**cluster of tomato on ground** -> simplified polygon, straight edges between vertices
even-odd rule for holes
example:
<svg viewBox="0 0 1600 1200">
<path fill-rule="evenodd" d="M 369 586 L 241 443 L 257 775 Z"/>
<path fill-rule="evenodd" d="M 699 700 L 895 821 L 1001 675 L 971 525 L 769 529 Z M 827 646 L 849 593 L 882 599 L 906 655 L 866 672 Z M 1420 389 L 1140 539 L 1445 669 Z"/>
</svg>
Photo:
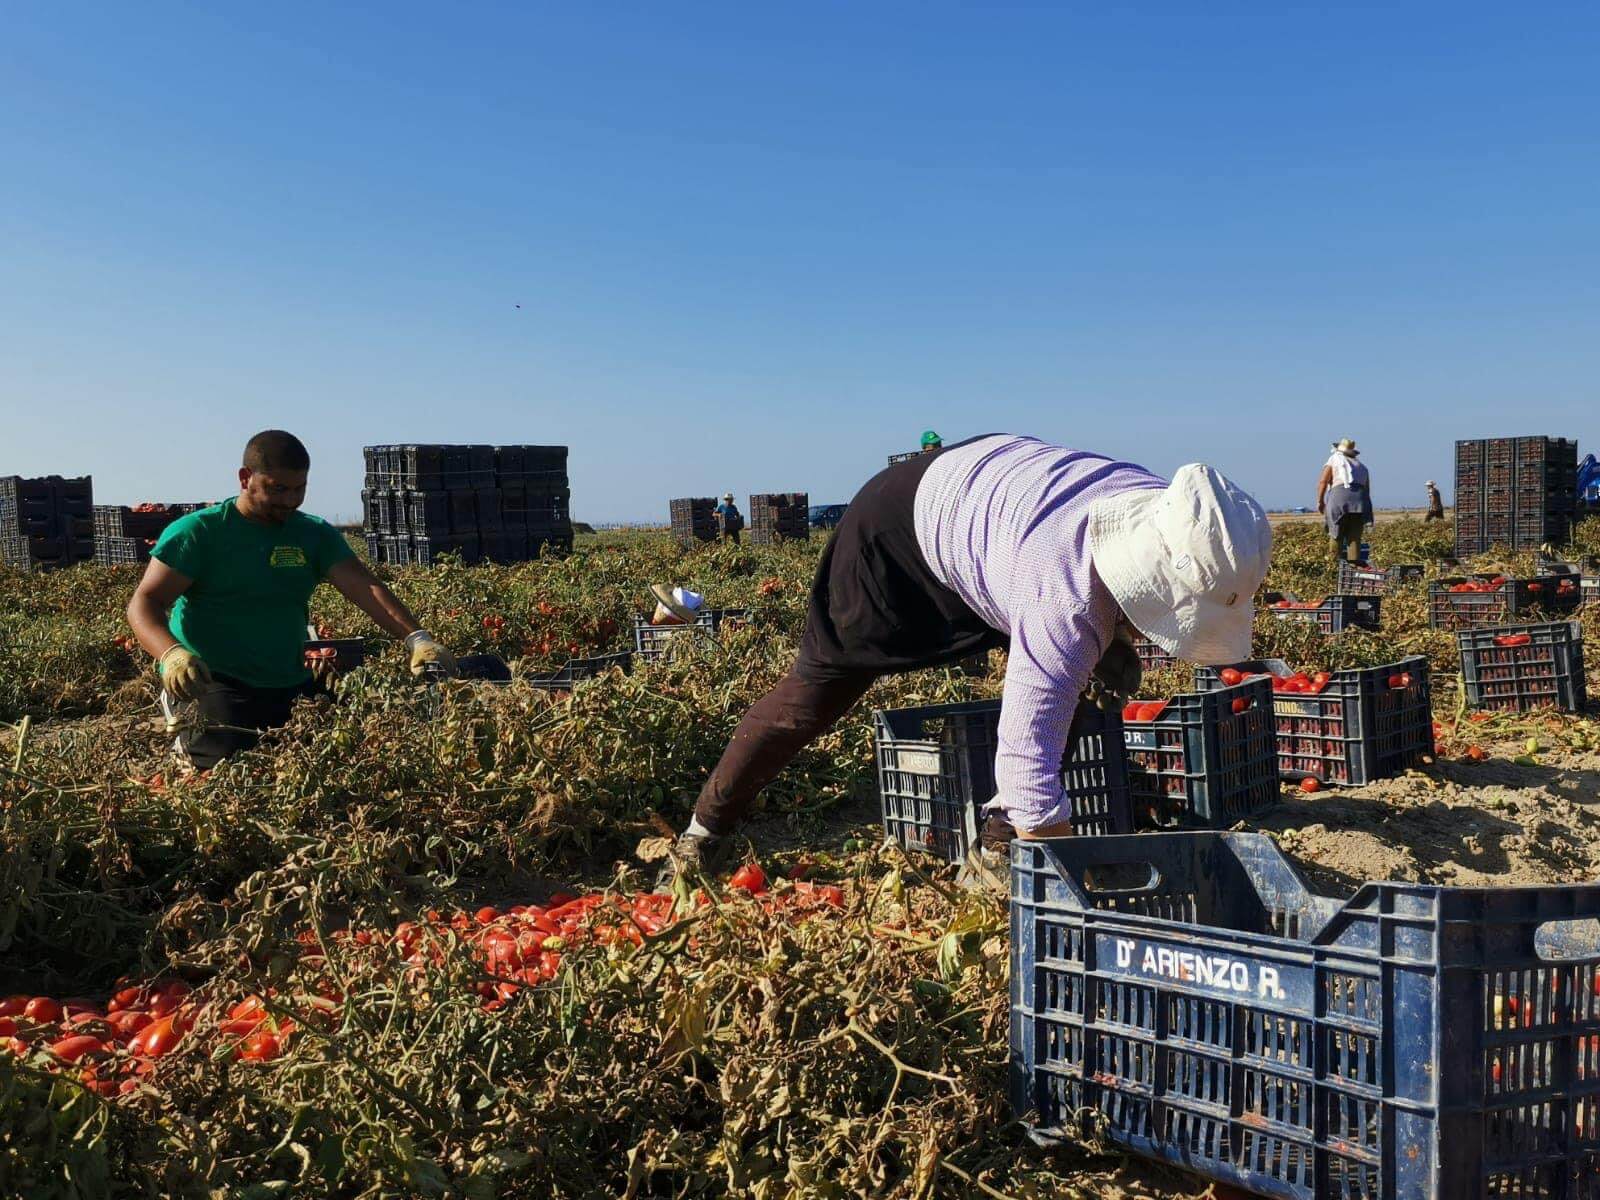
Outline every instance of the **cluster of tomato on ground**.
<svg viewBox="0 0 1600 1200">
<path fill-rule="evenodd" d="M 220 1047 L 240 1062 L 266 1063 L 282 1057 L 303 1026 L 331 1028 L 337 1021 L 344 997 L 329 984 L 316 993 L 250 995 L 225 1008 L 214 1001 L 198 1002 L 190 984 L 178 978 L 152 982 L 123 981 L 109 999 L 16 995 L 0 998 L 0 1054 L 8 1053 L 59 1073 L 74 1073 L 84 1087 L 105 1098 L 135 1093 L 156 1062 L 187 1041 L 201 1041 L 213 1055 Z M 545 905 L 516 905 L 451 914 L 429 909 L 418 922 L 401 922 L 393 931 L 343 930 L 331 934 L 334 942 L 393 948 L 413 971 L 444 961 L 447 932 L 474 949 L 486 976 L 476 986 L 482 1008 L 492 1012 L 505 1007 L 522 989 L 554 980 L 566 951 L 580 944 L 642 943 L 675 923 L 674 897 L 656 893 L 634 895 L 555 893 Z M 747 894 L 764 908 L 800 920 L 816 911 L 844 906 L 841 887 L 792 878 L 779 890 L 770 890 L 764 869 L 752 862 L 733 872 L 728 887 Z M 313 963 L 324 956 L 315 934 L 300 934 L 301 960 Z M 695 897 L 699 908 L 710 904 L 703 891 Z"/>
</svg>

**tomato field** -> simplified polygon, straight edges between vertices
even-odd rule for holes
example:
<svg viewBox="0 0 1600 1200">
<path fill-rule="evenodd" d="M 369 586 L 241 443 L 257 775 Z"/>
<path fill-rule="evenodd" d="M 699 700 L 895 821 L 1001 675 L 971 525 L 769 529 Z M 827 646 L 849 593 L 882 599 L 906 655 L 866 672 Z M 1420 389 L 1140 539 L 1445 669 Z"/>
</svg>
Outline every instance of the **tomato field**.
<svg viewBox="0 0 1600 1200">
<path fill-rule="evenodd" d="M 0 570 L 0 1194 L 29 1196 L 832 1197 L 860 1196 L 1201 1197 L 1205 1182 L 1090 1145 L 1046 1152 L 1030 1143 L 1006 1107 L 1007 917 L 1003 898 L 955 886 L 953 871 L 882 844 L 877 818 L 870 709 L 999 695 L 1001 655 L 987 677 L 938 670 L 888 679 L 767 789 L 738 873 L 698 895 L 651 896 L 655 869 L 740 715 L 791 663 L 819 543 L 682 549 L 661 533 L 583 536 L 571 557 L 504 567 L 378 568 L 426 626 L 457 652 L 497 651 L 524 675 L 626 647 L 654 582 L 682 583 L 751 618 L 709 642 L 560 690 L 412 681 L 398 646 L 373 636 L 364 663 L 254 750 L 197 777 L 175 771 L 148 668 L 122 617 L 137 569 L 87 566 L 40 576 Z M 1382 628 L 1322 636 L 1313 624 L 1258 613 L 1256 657 L 1284 659 L 1297 674 L 1273 688 L 1318 693 L 1335 671 L 1425 656 L 1431 665 L 1438 755 L 1421 769 L 1355 789 L 1284 780 L 1278 802 L 1244 824 L 1267 833 L 1330 895 L 1382 877 L 1457 884 L 1592 880 L 1600 870 L 1600 722 L 1592 715 L 1466 711 L 1454 634 L 1429 628 L 1426 579 L 1383 598 Z M 1280 526 L 1269 588 L 1313 602 L 1334 590 L 1334 567 L 1319 525 Z M 1448 525 L 1384 519 L 1370 535 L 1378 564 L 1429 563 L 1451 552 Z M 1180 665 L 1149 672 L 1129 721 L 1150 721 L 1190 677 Z M 323 588 L 312 614 L 325 639 L 373 633 L 360 614 Z M 1530 562 L 1470 563 L 1471 570 L 1522 577 Z M 1600 645 L 1600 611 L 1581 610 L 1590 646 Z M 1579 528 L 1586 552 L 1600 551 L 1600 521 Z"/>
</svg>

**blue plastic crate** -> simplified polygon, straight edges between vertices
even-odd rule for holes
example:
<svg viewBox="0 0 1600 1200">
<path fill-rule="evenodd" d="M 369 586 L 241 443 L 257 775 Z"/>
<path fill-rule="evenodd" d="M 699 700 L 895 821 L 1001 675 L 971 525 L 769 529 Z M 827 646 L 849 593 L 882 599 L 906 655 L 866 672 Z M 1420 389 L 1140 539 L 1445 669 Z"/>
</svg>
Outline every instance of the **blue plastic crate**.
<svg viewBox="0 0 1600 1200">
<path fill-rule="evenodd" d="M 1124 722 L 1123 729 L 1128 762 L 1128 780 L 1137 824 L 1147 827 L 1223 828 L 1278 800 L 1279 776 L 1271 686 L 1265 676 L 1218 690 L 1183 693 L 1170 698 L 1159 716 L 1149 721 Z M 1233 711 L 1237 701 L 1243 701 L 1242 711 Z"/>
<path fill-rule="evenodd" d="M 625 674 L 631 673 L 634 651 L 622 651 L 615 653 L 589 657 L 569 659 L 562 668 L 552 672 L 526 676 L 526 682 L 532 687 L 542 690 L 571 690 L 576 683 L 602 674 L 614 667 L 620 668 Z"/>
<path fill-rule="evenodd" d="M 1570 712 L 1581 712 L 1587 704 L 1582 625 L 1573 621 L 1460 630 L 1456 635 L 1462 664 L 1462 673 L 1468 707 L 1476 709 L 1522 712 L 1549 705 Z M 1526 637 L 1525 644 L 1507 644 Z"/>
<path fill-rule="evenodd" d="M 981 807 L 995 796 L 994 771 L 1001 703 L 997 699 L 875 711 L 874 722 L 881 814 L 886 835 L 906 849 L 929 853 L 948 862 L 960 862 L 979 839 Z M 1072 801 L 1072 825 L 1079 834 L 1131 834 L 1133 826 L 1119 711 L 1104 712 L 1095 703 L 1081 702 L 1075 712 L 1060 781 Z"/>
<path fill-rule="evenodd" d="M 1316 606 L 1311 608 L 1268 608 L 1276 618 L 1287 620 L 1298 620 L 1314 623 L 1322 634 L 1334 634 L 1349 628 L 1361 628 L 1375 631 L 1380 628 L 1381 600 L 1378 596 L 1334 594 L 1326 597 Z"/>
<path fill-rule="evenodd" d="M 702 609 L 693 625 L 652 625 L 647 618 L 636 616 L 634 625 L 635 653 L 642 659 L 653 660 L 661 657 L 677 643 L 676 639 L 687 633 L 692 641 L 701 638 L 714 639 L 726 623 L 734 624 L 749 620 L 748 609 Z"/>
<path fill-rule="evenodd" d="M 1412 656 L 1388 665 L 1333 671 L 1323 693 L 1273 693 L 1280 778 L 1297 782 L 1311 776 L 1325 784 L 1360 785 L 1403 772 L 1434 752 L 1430 670 L 1425 656 Z M 1253 660 L 1236 665 L 1246 673 L 1290 674 L 1288 666 L 1279 660 Z M 1194 687 L 1201 692 L 1222 688 L 1217 667 L 1198 667 L 1194 673 Z M 1409 682 L 1399 687 L 1390 686 L 1394 679 L 1409 676 Z"/>
<path fill-rule="evenodd" d="M 1344 903 L 1314 895 L 1268 837 L 1252 834 L 1168 833 L 1012 843 L 1011 1098 L 1015 1112 L 1043 1143 L 1091 1137 L 1281 1200 L 1593 1200 L 1600 1191 L 1600 886 L 1472 889 L 1371 882 Z"/>
</svg>

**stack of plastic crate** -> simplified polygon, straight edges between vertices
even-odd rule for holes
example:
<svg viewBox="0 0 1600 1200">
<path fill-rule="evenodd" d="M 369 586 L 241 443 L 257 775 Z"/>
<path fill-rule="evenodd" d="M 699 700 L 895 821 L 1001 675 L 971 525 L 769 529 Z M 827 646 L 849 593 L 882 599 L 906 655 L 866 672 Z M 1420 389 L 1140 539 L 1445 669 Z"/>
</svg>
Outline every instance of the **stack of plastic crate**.
<svg viewBox="0 0 1600 1200">
<path fill-rule="evenodd" d="M 148 561 L 152 549 L 166 528 L 180 517 L 207 506 L 203 503 L 166 504 L 146 502 L 134 506 L 100 505 L 93 506 L 94 558 L 101 565 L 138 564 Z"/>
<path fill-rule="evenodd" d="M 782 493 L 753 494 L 749 497 L 750 540 L 756 544 L 769 544 L 789 540 L 807 540 L 810 534 L 809 509 L 809 497 L 807 493 Z"/>
<path fill-rule="evenodd" d="M 1456 552 L 1459 557 L 1488 553 L 1495 545 L 1514 550 L 1531 550 L 1547 544 L 1559 545 L 1568 541 L 1577 511 L 1577 442 L 1549 436 L 1466 440 L 1456 442 Z"/>
<path fill-rule="evenodd" d="M 92 483 L 91 477 L 65 478 L 58 476 L 32 478 L 0 476 L 0 562 L 27 571 L 57 569 L 95 558 Z"/>
<path fill-rule="evenodd" d="M 674 539 L 685 545 L 716 540 L 718 529 L 715 511 L 715 500 L 709 497 L 699 498 L 677 498 L 669 501 L 671 531 Z"/>
</svg>

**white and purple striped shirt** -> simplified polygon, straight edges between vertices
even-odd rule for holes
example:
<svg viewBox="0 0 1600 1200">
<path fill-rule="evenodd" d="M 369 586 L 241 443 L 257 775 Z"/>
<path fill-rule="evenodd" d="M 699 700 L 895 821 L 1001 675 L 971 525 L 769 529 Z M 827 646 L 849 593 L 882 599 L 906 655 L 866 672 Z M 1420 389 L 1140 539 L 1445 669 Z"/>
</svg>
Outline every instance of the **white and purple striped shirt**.
<svg viewBox="0 0 1600 1200">
<path fill-rule="evenodd" d="M 987 623 L 1011 637 L 1003 694 L 996 765 L 997 802 L 1017 829 L 1030 830 L 1065 819 L 1071 814 L 1058 777 L 1078 696 L 1115 633 L 1118 605 L 1093 569 L 1088 544 L 1088 515 L 1091 502 L 1133 490 L 1166 488 L 1168 482 L 1136 465 L 1019 436 L 997 435 L 945 450 L 929 467 L 916 492 L 914 519 L 918 545 L 934 576 L 960 596 Z"/>
</svg>

